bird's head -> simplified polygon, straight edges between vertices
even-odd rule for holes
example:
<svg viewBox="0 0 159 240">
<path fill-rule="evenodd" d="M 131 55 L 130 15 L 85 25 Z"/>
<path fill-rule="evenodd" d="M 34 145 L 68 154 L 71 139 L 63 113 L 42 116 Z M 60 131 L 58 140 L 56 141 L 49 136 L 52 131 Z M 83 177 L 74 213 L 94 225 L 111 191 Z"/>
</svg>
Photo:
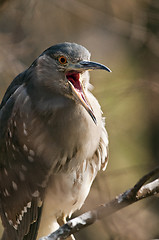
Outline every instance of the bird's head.
<svg viewBox="0 0 159 240">
<path fill-rule="evenodd" d="M 74 43 L 62 43 L 53 46 L 44 51 L 37 60 L 36 65 L 37 70 L 36 73 L 38 77 L 38 83 L 43 87 L 49 88 L 54 94 L 60 94 L 65 96 L 71 99 L 76 102 L 80 103 L 85 108 L 92 118 L 96 124 L 96 119 L 94 115 L 93 110 L 87 98 L 87 90 L 89 83 L 89 76 L 88 71 L 93 70 L 101 69 L 110 72 L 112 71 L 109 68 L 101 64 L 94 62 L 90 61 L 90 54 L 88 50 L 82 46 Z"/>
</svg>

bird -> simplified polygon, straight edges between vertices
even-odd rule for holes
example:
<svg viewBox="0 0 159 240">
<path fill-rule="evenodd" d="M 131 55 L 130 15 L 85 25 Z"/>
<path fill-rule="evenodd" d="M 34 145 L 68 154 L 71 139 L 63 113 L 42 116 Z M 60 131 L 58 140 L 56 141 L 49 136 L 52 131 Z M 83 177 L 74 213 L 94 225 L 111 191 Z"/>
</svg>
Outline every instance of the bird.
<svg viewBox="0 0 159 240">
<path fill-rule="evenodd" d="M 0 106 L 0 215 L 4 229 L 3 233 L 2 240 L 35 240 L 47 235 L 57 229 L 67 221 L 67 217 L 69 217 L 77 210 L 81 208 L 90 190 L 92 184 L 99 170 L 105 170 L 108 160 L 108 135 L 105 126 L 105 122 L 100 105 L 91 92 L 91 85 L 89 82 L 89 71 L 94 70 L 102 70 L 111 71 L 109 68 L 102 64 L 96 62 L 90 61 L 90 52 L 84 47 L 75 43 L 64 42 L 52 46 L 47 49 L 32 63 L 28 69 L 18 75 L 11 83 L 5 93 Z"/>
</svg>

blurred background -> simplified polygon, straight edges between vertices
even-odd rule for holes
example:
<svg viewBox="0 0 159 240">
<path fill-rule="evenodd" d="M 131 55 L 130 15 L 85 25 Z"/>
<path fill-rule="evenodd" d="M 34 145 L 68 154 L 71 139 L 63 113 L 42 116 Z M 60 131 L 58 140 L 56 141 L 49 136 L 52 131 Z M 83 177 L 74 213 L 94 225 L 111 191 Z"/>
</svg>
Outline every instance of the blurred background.
<svg viewBox="0 0 159 240">
<path fill-rule="evenodd" d="M 92 53 L 92 60 L 105 64 L 111 69 L 113 73 L 108 73 L 100 71 L 91 72 L 91 82 L 94 86 L 93 93 L 99 101 L 106 118 L 106 125 L 109 136 L 109 163 L 106 171 L 99 174 L 93 185 L 89 196 L 81 210 L 76 215 L 93 208 L 100 204 L 110 200 L 123 191 L 129 188 L 143 175 L 158 165 L 159 157 L 159 0 L 153 0 L 100 0 L 96 1 L 86 0 L 0 0 L 0 99 L 2 99 L 7 87 L 16 75 L 28 67 L 41 52 L 50 46 L 63 41 L 75 42 L 84 46 Z M 110 217 L 98 222 L 75 235 L 77 240 L 88 239 L 94 240 L 133 239 L 150 239 L 159 238 L 159 200 L 156 196 L 149 199 L 144 200 L 122 210 Z"/>
</svg>

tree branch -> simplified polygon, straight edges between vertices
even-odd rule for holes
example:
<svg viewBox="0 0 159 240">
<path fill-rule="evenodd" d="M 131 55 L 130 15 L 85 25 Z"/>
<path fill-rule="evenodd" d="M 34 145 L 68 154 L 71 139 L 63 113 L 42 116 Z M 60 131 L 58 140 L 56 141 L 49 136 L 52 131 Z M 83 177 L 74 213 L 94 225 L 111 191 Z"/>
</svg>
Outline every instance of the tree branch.
<svg viewBox="0 0 159 240">
<path fill-rule="evenodd" d="M 153 196 L 159 193 L 159 179 L 157 179 L 147 184 L 145 184 L 149 179 L 159 173 L 159 166 L 147 174 L 142 177 L 132 188 L 126 191 L 115 198 L 108 203 L 102 205 L 91 211 L 89 211 L 75 218 L 70 220 L 56 231 L 50 234 L 49 236 L 41 238 L 40 240 L 58 240 L 67 238 L 67 237 L 92 224 L 96 221 L 103 218 L 103 217 L 107 217 L 117 211 L 142 199 L 146 198 L 150 196 Z"/>
</svg>

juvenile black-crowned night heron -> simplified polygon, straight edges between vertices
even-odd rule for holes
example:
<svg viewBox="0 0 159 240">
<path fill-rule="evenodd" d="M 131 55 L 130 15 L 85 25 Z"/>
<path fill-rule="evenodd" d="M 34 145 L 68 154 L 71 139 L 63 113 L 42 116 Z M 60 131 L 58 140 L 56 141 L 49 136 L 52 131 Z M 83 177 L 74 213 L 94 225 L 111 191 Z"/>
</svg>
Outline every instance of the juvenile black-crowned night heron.
<svg viewBox="0 0 159 240">
<path fill-rule="evenodd" d="M 97 173 L 101 169 L 105 169 L 107 162 L 107 153 L 108 139 L 103 120 L 99 103 L 89 90 L 89 70 L 100 69 L 111 71 L 105 66 L 94 62 L 90 62 L 90 54 L 87 49 L 74 43 L 62 43 L 49 48 L 40 55 L 27 70 L 16 77 L 10 85 L 7 90 L 0 106 L 0 212 L 4 229 L 3 240 L 34 240 L 46 235 L 57 229 L 59 225 L 65 222 L 66 217 L 71 215 L 74 211 L 80 208 L 84 202 L 90 190 L 91 185 Z"/>
</svg>

